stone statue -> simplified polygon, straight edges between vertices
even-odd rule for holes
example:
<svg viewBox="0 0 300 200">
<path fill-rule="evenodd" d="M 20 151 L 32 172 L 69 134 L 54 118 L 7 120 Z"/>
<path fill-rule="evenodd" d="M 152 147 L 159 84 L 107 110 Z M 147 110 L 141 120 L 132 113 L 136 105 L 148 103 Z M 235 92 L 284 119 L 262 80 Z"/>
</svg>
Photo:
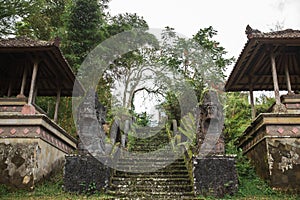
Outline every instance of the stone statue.
<svg viewBox="0 0 300 200">
<path fill-rule="evenodd" d="M 93 154 L 97 154 L 97 155 L 105 153 L 105 133 L 103 129 L 103 125 L 105 122 L 106 114 L 106 110 L 104 106 L 99 102 L 98 97 L 94 90 L 89 90 L 86 95 L 79 107 L 78 117 L 77 120 L 79 140 L 78 147 L 79 154 L 87 155 L 88 153 Z"/>
<path fill-rule="evenodd" d="M 212 90 L 208 90 L 210 91 L 205 92 L 202 103 L 200 107 L 199 124 L 197 132 L 198 153 L 207 155 L 224 154 L 225 150 L 223 130 L 224 118 L 222 105 L 220 103 L 217 92 Z"/>
</svg>

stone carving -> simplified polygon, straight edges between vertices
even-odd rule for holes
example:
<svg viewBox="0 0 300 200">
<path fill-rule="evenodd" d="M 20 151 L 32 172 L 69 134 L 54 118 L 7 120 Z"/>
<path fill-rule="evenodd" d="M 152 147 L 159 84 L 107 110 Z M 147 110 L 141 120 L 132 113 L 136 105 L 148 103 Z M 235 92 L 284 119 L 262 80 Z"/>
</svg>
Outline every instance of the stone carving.
<svg viewBox="0 0 300 200">
<path fill-rule="evenodd" d="M 223 128 L 224 121 L 223 110 L 222 106 L 219 101 L 218 95 L 214 90 L 210 90 L 205 92 L 204 96 L 203 101 L 200 107 L 199 125 L 197 133 L 198 147 L 198 151 L 199 153 L 201 148 L 201 153 L 212 155 L 217 154 L 225 154 Z"/>
<path fill-rule="evenodd" d="M 106 122 L 106 117 L 107 111 L 106 107 L 105 107 L 100 103 L 98 99 L 100 98 L 98 97 L 97 93 L 95 93 L 95 103 L 96 115 L 98 120 L 101 125 L 105 124 Z"/>
<path fill-rule="evenodd" d="M 106 110 L 104 106 L 99 102 L 98 97 L 94 90 L 89 90 L 86 95 L 83 102 L 79 105 L 79 112 L 77 121 L 79 126 L 79 139 L 78 148 L 79 154 L 85 155 L 89 153 L 97 155 L 105 153 L 105 133 L 102 126 L 105 122 Z M 88 153 L 87 148 L 89 151 Z"/>
</svg>

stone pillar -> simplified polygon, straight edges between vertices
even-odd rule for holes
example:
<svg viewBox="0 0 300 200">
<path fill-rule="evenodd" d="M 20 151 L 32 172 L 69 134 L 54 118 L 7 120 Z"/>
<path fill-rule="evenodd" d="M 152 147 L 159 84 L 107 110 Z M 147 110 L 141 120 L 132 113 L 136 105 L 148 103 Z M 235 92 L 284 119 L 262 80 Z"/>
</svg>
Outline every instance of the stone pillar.
<svg viewBox="0 0 300 200">
<path fill-rule="evenodd" d="M 36 60 L 35 59 L 34 63 L 32 75 L 30 90 L 28 100 L 28 104 L 31 105 L 33 104 L 34 97 L 34 93 L 36 85 L 37 74 L 38 70 L 38 63 L 40 63 Z"/>
<path fill-rule="evenodd" d="M 12 80 L 10 80 L 9 85 L 7 96 L 10 97 L 12 93 Z"/>
<path fill-rule="evenodd" d="M 276 66 L 275 56 L 272 52 L 271 56 L 271 60 L 272 74 L 273 81 L 274 87 L 274 92 L 276 104 L 279 105 L 281 103 L 280 98 L 279 89 L 278 80 Z"/>
<path fill-rule="evenodd" d="M 57 90 L 57 95 L 55 109 L 54 117 L 54 121 L 57 122 L 58 118 L 58 114 L 60 101 L 61 97 L 61 89 L 59 86 Z"/>
<path fill-rule="evenodd" d="M 252 118 L 253 120 L 256 116 L 256 111 L 254 102 L 253 87 L 251 83 L 250 88 L 250 92 L 249 90 L 250 96 L 251 110 Z"/>
<path fill-rule="evenodd" d="M 282 112 L 286 112 L 286 110 L 285 106 L 281 103 L 279 91 L 279 87 L 277 74 L 276 65 L 275 57 L 274 53 L 271 53 L 271 61 L 272 73 L 274 88 L 275 100 L 276 104 L 273 109 L 273 112 L 277 113 Z"/>
<path fill-rule="evenodd" d="M 289 95 L 293 94 L 291 86 L 291 82 L 290 77 L 288 65 L 286 63 L 285 68 L 285 73 L 286 79 L 287 83 L 286 81 L 287 86 L 288 94 Z"/>
<path fill-rule="evenodd" d="M 17 95 L 17 98 L 24 98 L 25 97 L 24 92 L 26 84 L 27 74 L 27 70 L 26 65 L 24 68 L 22 82 L 21 86 L 20 93 L 21 94 Z"/>
</svg>

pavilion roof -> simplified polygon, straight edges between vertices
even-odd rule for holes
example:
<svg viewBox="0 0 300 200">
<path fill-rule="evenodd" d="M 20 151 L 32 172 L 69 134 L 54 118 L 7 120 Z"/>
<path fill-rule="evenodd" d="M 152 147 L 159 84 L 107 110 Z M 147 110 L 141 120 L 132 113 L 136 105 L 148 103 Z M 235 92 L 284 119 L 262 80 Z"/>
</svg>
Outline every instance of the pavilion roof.
<svg viewBox="0 0 300 200">
<path fill-rule="evenodd" d="M 59 47 L 59 38 L 52 41 L 33 40 L 25 37 L 18 37 L 20 38 L 0 39 L 0 94 L 5 95 L 10 84 L 12 84 L 12 95 L 16 95 L 19 94 L 24 69 L 28 69 L 28 74 L 26 82 L 25 94 L 28 94 L 30 87 L 31 76 L 34 60 L 40 60 L 39 65 L 37 81 L 38 93 L 37 95 L 44 96 L 56 96 L 58 86 L 60 86 L 62 96 L 72 96 L 73 86 L 76 79 L 74 74 L 68 63 L 64 57 Z M 79 90 L 80 94 L 83 90 L 79 83 Z"/>
<path fill-rule="evenodd" d="M 245 31 L 248 39 L 226 83 L 225 88 L 226 91 L 249 91 L 252 86 L 253 91 L 273 90 L 273 83 L 271 67 L 271 61 L 270 57 L 271 53 L 274 53 L 276 62 L 276 66 L 279 86 L 280 90 L 287 90 L 285 72 L 285 66 L 288 66 L 292 86 L 292 90 L 300 90 L 300 30 L 287 29 L 287 30 L 264 33 L 258 30 L 253 29 L 248 25 Z"/>
</svg>

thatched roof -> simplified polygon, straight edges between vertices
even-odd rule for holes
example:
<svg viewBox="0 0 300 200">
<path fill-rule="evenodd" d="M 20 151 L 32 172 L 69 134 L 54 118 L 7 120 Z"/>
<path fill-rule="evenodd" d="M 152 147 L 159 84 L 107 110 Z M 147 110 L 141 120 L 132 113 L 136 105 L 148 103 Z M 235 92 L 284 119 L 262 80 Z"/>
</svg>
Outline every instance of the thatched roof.
<svg viewBox="0 0 300 200">
<path fill-rule="evenodd" d="M 0 39 L 0 95 L 6 95 L 10 84 L 12 84 L 12 95 L 16 95 L 19 94 L 24 69 L 27 69 L 28 73 L 26 83 L 25 94 L 29 94 L 29 90 L 33 65 L 34 60 L 38 59 L 40 61 L 37 80 L 38 95 L 45 96 L 55 96 L 57 93 L 57 88 L 59 84 L 61 88 L 61 96 L 72 96 L 74 82 L 75 80 L 75 76 L 59 48 L 59 38 L 52 41 L 46 41 L 34 40 L 23 37 L 20 38 L 4 39 Z M 81 87 L 80 91 L 83 91 Z"/>
<path fill-rule="evenodd" d="M 273 82 L 271 68 L 271 61 L 270 56 L 272 52 L 276 57 L 276 63 L 279 86 L 280 90 L 286 90 L 285 66 L 288 66 L 292 86 L 292 90 L 300 90 L 300 30 L 295 30 L 289 29 L 281 31 L 277 31 L 268 33 L 262 33 L 261 31 L 253 29 L 249 26 L 246 27 L 246 33 L 248 40 L 237 61 L 232 72 L 231 73 L 225 86 L 225 91 L 249 91 L 251 82 L 254 91 L 269 90 L 273 90 Z"/>
</svg>

